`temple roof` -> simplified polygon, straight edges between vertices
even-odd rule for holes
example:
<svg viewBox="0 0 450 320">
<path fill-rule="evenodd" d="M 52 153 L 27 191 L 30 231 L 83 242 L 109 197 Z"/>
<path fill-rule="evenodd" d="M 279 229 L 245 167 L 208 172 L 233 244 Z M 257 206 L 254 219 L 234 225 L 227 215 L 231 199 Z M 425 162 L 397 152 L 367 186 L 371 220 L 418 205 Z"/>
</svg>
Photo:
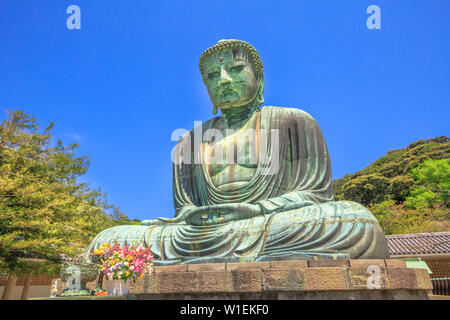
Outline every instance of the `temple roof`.
<svg viewBox="0 0 450 320">
<path fill-rule="evenodd" d="M 435 232 L 431 233 L 402 234 L 398 235 L 386 235 L 386 237 L 388 244 L 390 255 L 403 255 L 426 254 L 446 254 L 450 253 L 450 232 Z"/>
</svg>

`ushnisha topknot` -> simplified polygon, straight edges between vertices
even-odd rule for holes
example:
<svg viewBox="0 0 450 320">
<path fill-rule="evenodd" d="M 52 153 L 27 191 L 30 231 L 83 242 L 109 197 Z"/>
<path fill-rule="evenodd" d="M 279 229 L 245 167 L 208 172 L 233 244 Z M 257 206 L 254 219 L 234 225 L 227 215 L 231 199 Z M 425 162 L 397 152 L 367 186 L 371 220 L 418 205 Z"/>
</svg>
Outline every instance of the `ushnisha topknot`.
<svg viewBox="0 0 450 320">
<path fill-rule="evenodd" d="M 259 71 L 263 71 L 263 67 L 261 59 L 256 49 L 249 43 L 245 41 L 234 39 L 223 39 L 218 41 L 215 45 L 205 50 L 201 55 L 199 61 L 199 66 L 202 76 L 204 83 L 205 81 L 204 66 L 204 62 L 205 58 L 224 49 L 233 49 L 233 48 L 246 50 L 248 54 L 248 57 L 254 69 L 256 75 L 258 75 Z"/>
</svg>

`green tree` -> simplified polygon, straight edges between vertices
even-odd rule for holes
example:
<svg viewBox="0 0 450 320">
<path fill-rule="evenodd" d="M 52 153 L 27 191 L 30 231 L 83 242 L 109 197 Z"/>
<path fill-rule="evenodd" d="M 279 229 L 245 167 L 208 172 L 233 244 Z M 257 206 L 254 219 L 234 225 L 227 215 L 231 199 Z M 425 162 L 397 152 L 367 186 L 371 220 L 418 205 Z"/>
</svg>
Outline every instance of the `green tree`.
<svg viewBox="0 0 450 320">
<path fill-rule="evenodd" d="M 8 117 L 1 123 L 0 130 L 0 269 L 13 273 L 27 272 L 31 269 L 37 270 L 35 264 L 21 260 L 20 256 L 36 256 L 45 259 L 49 262 L 38 265 L 42 268 L 53 271 L 57 270 L 61 255 L 73 256 L 81 253 L 94 236 L 104 229 L 117 224 L 103 211 L 107 206 L 104 194 L 99 190 L 92 190 L 86 183 L 79 183 L 77 179 L 85 173 L 89 166 L 89 159 L 85 156 L 76 157 L 74 150 L 79 146 L 75 144 L 64 146 L 60 140 L 53 144 L 51 135 L 52 123 L 43 130 L 40 129 L 36 119 L 21 111 L 8 112 Z"/>
<path fill-rule="evenodd" d="M 389 179 L 381 175 L 376 173 L 372 173 L 367 175 L 361 176 L 351 180 L 344 184 L 342 187 L 343 198 L 357 202 L 362 204 L 367 205 L 373 202 L 380 202 L 385 200 L 385 191 L 389 185 Z"/>
</svg>

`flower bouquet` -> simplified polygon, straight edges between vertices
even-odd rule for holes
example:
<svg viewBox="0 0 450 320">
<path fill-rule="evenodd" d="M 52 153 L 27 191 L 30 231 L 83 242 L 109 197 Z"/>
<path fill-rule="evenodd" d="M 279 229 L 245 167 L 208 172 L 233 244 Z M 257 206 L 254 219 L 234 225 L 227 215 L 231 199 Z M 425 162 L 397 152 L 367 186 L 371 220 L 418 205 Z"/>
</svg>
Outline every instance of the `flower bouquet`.
<svg viewBox="0 0 450 320">
<path fill-rule="evenodd" d="M 143 248 L 140 246 L 127 244 L 123 249 L 118 243 L 113 244 L 105 243 L 98 248 L 94 250 L 94 255 L 98 255 L 100 259 L 99 270 L 106 276 L 107 282 L 107 290 L 109 295 L 126 295 L 128 292 L 129 279 L 134 282 L 138 279 L 143 277 L 145 273 L 149 273 L 151 270 L 153 255 L 150 251 L 151 247 Z"/>
</svg>

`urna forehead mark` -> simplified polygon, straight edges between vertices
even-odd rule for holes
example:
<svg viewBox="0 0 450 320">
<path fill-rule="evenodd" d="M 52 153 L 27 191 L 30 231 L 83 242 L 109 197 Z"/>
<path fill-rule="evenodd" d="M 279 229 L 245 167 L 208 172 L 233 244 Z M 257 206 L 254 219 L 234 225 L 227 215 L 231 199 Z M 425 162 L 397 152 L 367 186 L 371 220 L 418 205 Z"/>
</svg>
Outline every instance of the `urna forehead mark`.
<svg viewBox="0 0 450 320">
<path fill-rule="evenodd" d="M 235 48 L 233 49 L 224 49 L 217 52 L 206 57 L 205 56 L 204 65 L 206 70 L 216 65 L 224 65 L 228 63 L 232 60 L 241 60 L 247 62 L 249 62 L 248 52 L 246 50 L 239 48 Z"/>
</svg>

